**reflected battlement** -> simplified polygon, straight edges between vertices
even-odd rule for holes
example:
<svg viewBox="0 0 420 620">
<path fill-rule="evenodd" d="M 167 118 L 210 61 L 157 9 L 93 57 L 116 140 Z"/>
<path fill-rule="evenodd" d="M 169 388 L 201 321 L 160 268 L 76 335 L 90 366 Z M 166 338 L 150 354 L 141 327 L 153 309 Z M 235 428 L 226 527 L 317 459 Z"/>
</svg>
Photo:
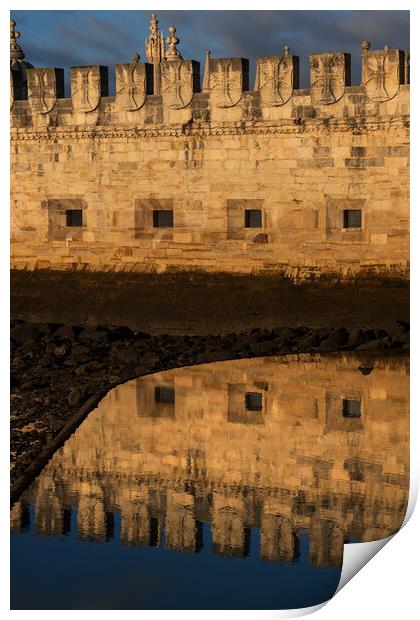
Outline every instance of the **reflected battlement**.
<svg viewBox="0 0 420 620">
<path fill-rule="evenodd" d="M 213 553 L 245 558 L 250 552 L 251 528 L 259 528 L 259 557 L 268 560 L 294 561 L 299 555 L 299 539 L 304 531 L 310 534 L 310 564 L 336 566 L 341 563 L 344 542 L 348 540 L 369 541 L 384 538 L 398 530 L 404 520 L 409 488 L 408 361 L 403 359 L 374 360 L 372 371 L 365 375 L 359 370 L 360 358 L 340 355 L 323 358 L 302 355 L 283 358 L 257 358 L 216 363 L 158 373 L 126 383 L 111 391 L 55 456 L 12 511 L 12 528 L 29 528 L 29 505 L 34 503 L 36 532 L 52 536 L 69 532 L 72 510 L 77 512 L 78 537 L 103 542 L 114 536 L 115 515 L 119 513 L 121 544 L 136 546 L 163 546 L 167 549 L 195 553 L 203 548 L 203 524 L 210 523 Z"/>
</svg>

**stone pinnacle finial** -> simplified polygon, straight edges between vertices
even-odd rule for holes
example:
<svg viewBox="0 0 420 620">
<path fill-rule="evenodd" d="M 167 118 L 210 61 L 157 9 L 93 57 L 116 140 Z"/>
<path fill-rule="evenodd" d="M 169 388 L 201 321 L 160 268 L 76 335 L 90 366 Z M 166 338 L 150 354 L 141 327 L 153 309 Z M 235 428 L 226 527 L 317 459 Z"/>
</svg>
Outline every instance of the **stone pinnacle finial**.
<svg viewBox="0 0 420 620">
<path fill-rule="evenodd" d="M 166 38 L 166 42 L 168 46 L 165 57 L 167 61 L 174 60 L 182 60 L 182 55 L 176 47 L 180 42 L 179 38 L 175 35 L 176 29 L 173 25 L 168 28 L 170 35 Z"/>
<path fill-rule="evenodd" d="M 152 14 L 151 16 L 150 29 L 151 34 L 155 34 L 154 35 L 158 34 L 159 29 L 158 27 L 158 23 L 159 23 L 157 19 L 156 14 Z"/>
<path fill-rule="evenodd" d="M 139 62 L 140 58 L 140 55 L 136 52 L 134 52 L 131 56 L 131 60 L 134 64 L 135 63 Z"/>
<path fill-rule="evenodd" d="M 205 92 L 209 90 L 209 69 L 211 52 L 208 48 L 205 53 L 206 55 L 204 69 L 203 83 L 202 88 L 203 92 Z"/>
<path fill-rule="evenodd" d="M 361 43 L 361 47 L 363 51 L 367 51 L 369 50 L 371 45 L 369 41 L 366 40 Z"/>
<path fill-rule="evenodd" d="M 285 45 L 284 48 L 284 55 L 287 56 L 288 56 L 290 51 L 290 47 L 287 45 Z"/>
<path fill-rule="evenodd" d="M 159 63 L 164 60 L 165 54 L 163 33 L 159 31 L 159 23 L 157 19 L 156 14 L 152 14 L 149 28 L 150 30 L 150 34 L 148 38 L 147 37 L 145 43 L 146 55 L 149 63 L 155 64 Z"/>
<path fill-rule="evenodd" d="M 17 42 L 17 40 L 20 36 L 20 32 L 15 30 L 16 23 L 12 18 L 10 21 L 10 59 L 12 64 L 15 61 L 23 60 L 25 58 L 25 54 Z"/>
<path fill-rule="evenodd" d="M 390 49 L 388 44 L 385 44 L 384 47 L 384 51 L 389 51 L 389 49 Z"/>
</svg>

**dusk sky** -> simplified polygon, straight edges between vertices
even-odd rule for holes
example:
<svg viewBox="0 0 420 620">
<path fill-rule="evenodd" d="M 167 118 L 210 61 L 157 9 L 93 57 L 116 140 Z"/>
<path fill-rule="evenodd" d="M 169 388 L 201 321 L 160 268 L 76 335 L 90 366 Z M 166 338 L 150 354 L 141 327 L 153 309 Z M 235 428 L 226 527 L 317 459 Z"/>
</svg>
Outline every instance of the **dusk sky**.
<svg viewBox="0 0 420 620">
<path fill-rule="evenodd" d="M 180 11 L 155 11 L 166 37 L 168 26 L 175 24 L 180 41 L 179 48 L 184 58 L 200 60 L 202 74 L 206 48 L 210 49 L 213 57 L 230 57 L 241 56 L 250 59 L 250 89 L 254 84 L 254 63 L 258 56 L 281 54 L 286 43 L 293 53 L 300 56 L 301 75 L 300 86 L 307 87 L 309 78 L 308 55 L 315 52 L 338 51 L 350 52 L 352 56 L 352 84 L 360 83 L 360 42 L 366 39 L 370 41 L 373 49 L 381 49 L 386 43 L 392 48 L 409 49 L 409 11 Z M 129 62 L 131 54 L 137 51 L 145 61 L 144 40 L 147 35 L 151 11 L 91 11 L 11 11 L 21 35 L 19 41 L 26 55 L 26 59 L 35 66 L 53 66 L 65 68 L 75 65 L 104 64 L 112 68 L 115 63 Z"/>
</svg>

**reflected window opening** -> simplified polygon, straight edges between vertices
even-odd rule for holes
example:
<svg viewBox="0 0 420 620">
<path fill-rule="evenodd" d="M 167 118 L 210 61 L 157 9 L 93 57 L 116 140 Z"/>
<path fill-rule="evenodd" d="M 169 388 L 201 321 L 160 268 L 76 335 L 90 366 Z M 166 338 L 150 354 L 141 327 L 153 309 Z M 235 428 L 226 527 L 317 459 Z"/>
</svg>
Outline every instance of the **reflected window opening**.
<svg viewBox="0 0 420 620">
<path fill-rule="evenodd" d="M 361 399 L 343 399 L 342 411 L 343 417 L 348 418 L 361 418 Z"/>
<path fill-rule="evenodd" d="M 258 209 L 245 209 L 245 228 L 262 228 L 262 211 Z"/>
<path fill-rule="evenodd" d="M 348 209 L 343 211 L 343 226 L 345 229 L 354 228 L 358 229 L 362 227 L 362 213 L 360 209 Z"/>
<path fill-rule="evenodd" d="M 173 210 L 153 210 L 153 227 L 158 228 L 156 227 L 163 228 L 170 228 L 174 226 L 173 219 Z"/>
<path fill-rule="evenodd" d="M 258 412 L 262 411 L 263 407 L 262 397 L 262 393 L 250 392 L 245 393 L 245 406 L 248 411 L 256 411 Z"/>
<path fill-rule="evenodd" d="M 155 386 L 155 402 L 158 403 L 170 404 L 174 404 L 175 400 L 175 390 L 173 387 L 165 386 Z"/>
</svg>

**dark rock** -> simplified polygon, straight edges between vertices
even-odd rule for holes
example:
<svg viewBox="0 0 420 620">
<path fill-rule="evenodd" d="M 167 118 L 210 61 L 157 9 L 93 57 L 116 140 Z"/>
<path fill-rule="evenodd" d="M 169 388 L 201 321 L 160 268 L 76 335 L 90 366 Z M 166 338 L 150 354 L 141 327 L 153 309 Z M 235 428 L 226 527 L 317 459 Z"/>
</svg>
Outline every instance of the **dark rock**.
<svg viewBox="0 0 420 620">
<path fill-rule="evenodd" d="M 264 342 L 272 340 L 275 336 L 272 331 L 266 330 L 258 330 L 260 331 L 256 334 L 256 338 L 257 342 Z"/>
<path fill-rule="evenodd" d="M 375 339 L 383 339 L 388 336 L 387 332 L 383 329 L 375 329 Z"/>
<path fill-rule="evenodd" d="M 17 342 L 22 344 L 30 340 L 35 341 L 39 334 L 39 326 L 27 323 L 22 323 L 13 328 L 10 333 L 11 339 Z"/>
<path fill-rule="evenodd" d="M 65 340 L 72 341 L 76 338 L 76 334 L 72 326 L 63 326 L 59 328 L 54 332 L 54 338 L 58 339 L 59 340 Z"/>
<path fill-rule="evenodd" d="M 382 350 L 386 347 L 385 346 L 381 339 L 376 339 L 378 340 L 371 340 L 360 345 L 357 348 L 358 351 L 371 351 Z"/>
<path fill-rule="evenodd" d="M 93 326 L 89 326 L 81 331 L 78 337 L 79 340 L 83 342 L 96 343 L 102 343 L 106 341 L 108 336 L 107 332 L 103 330 L 97 328 Z"/>
<path fill-rule="evenodd" d="M 264 341 L 255 343 L 250 346 L 250 350 L 253 354 L 258 355 L 270 355 L 274 353 L 277 349 L 276 342 L 272 340 L 268 341 Z"/>
<path fill-rule="evenodd" d="M 237 337 L 235 344 L 235 347 L 240 348 L 248 347 L 256 342 L 256 339 L 255 334 L 240 333 Z M 206 346 L 206 343 L 204 343 L 204 346 Z"/>
<path fill-rule="evenodd" d="M 316 331 L 321 341 L 325 339 L 330 335 L 331 331 L 331 329 L 325 328 L 318 328 Z"/>
<path fill-rule="evenodd" d="M 19 377 L 12 373 L 10 375 L 10 387 L 13 388 L 19 386 L 20 382 L 20 381 Z"/>
<path fill-rule="evenodd" d="M 131 365 L 135 365 L 143 361 L 144 357 L 143 353 L 134 348 L 131 347 L 126 349 L 122 349 L 117 356 L 117 360 L 121 361 L 122 363 Z"/>
<path fill-rule="evenodd" d="M 50 414 L 51 415 L 47 416 L 49 426 L 50 426 L 54 433 L 54 434 L 58 432 L 63 426 L 63 420 L 62 420 L 58 417 L 54 415 Z"/>
<path fill-rule="evenodd" d="M 80 404 L 85 395 L 85 388 L 81 387 L 72 387 L 69 392 L 67 396 L 67 402 L 68 402 L 70 406 L 76 406 Z"/>
<path fill-rule="evenodd" d="M 47 327 L 50 334 L 54 334 L 57 330 L 63 326 L 61 323 L 46 323 Z"/>
<path fill-rule="evenodd" d="M 127 327 L 115 327 L 117 328 L 112 328 L 108 330 L 108 339 L 110 342 L 121 341 L 125 339 L 132 339 L 134 335 L 132 330 Z"/>
<path fill-rule="evenodd" d="M 295 342 L 299 349 L 301 350 L 316 347 L 318 347 L 320 343 L 320 338 L 318 333 L 310 331 L 306 334 L 296 339 Z"/>
<path fill-rule="evenodd" d="M 70 355 L 70 359 L 65 362 L 66 365 L 79 365 L 91 361 L 92 357 L 87 347 L 74 347 L 71 351 Z"/>
<path fill-rule="evenodd" d="M 385 347 L 385 348 L 389 348 L 391 346 L 392 342 L 392 337 L 390 336 L 386 336 L 380 339 L 383 343 Z"/>
<path fill-rule="evenodd" d="M 286 340 L 294 337 L 296 333 L 295 329 L 288 327 L 284 327 L 280 328 L 276 328 L 273 332 L 273 336 Z"/>
<path fill-rule="evenodd" d="M 376 337 L 375 330 L 370 328 L 366 328 L 362 330 L 362 331 L 365 341 L 366 342 L 377 339 Z"/>
<path fill-rule="evenodd" d="M 348 340 L 348 336 L 347 332 L 344 328 L 340 328 L 340 329 L 332 331 L 325 339 L 323 339 L 319 345 L 319 351 L 335 351 L 346 344 Z"/>
<path fill-rule="evenodd" d="M 401 326 L 405 333 L 410 331 L 410 324 L 407 322 L 400 320 L 396 322 Z"/>
<path fill-rule="evenodd" d="M 349 333 L 348 342 L 347 340 L 347 345 L 349 349 L 352 349 L 357 347 L 365 342 L 365 338 L 362 330 L 360 329 L 352 329 Z"/>
<path fill-rule="evenodd" d="M 158 354 L 152 351 L 143 354 L 139 360 L 140 361 L 142 365 L 151 367 L 152 368 L 158 365 L 159 363 L 159 358 Z"/>
<path fill-rule="evenodd" d="M 393 337 L 392 338 L 392 343 L 393 345 L 396 341 L 402 344 L 410 344 L 410 332 L 406 332 L 398 334 Z"/>
<path fill-rule="evenodd" d="M 89 370 L 88 364 L 84 364 L 74 369 L 74 373 L 79 376 L 87 373 Z"/>
<path fill-rule="evenodd" d="M 27 340 L 19 347 L 19 352 L 25 353 L 30 351 L 34 351 L 39 348 L 34 339 L 31 338 Z"/>
<path fill-rule="evenodd" d="M 67 352 L 67 347 L 64 345 L 60 345 L 62 346 L 55 347 L 54 350 L 54 355 L 57 357 L 61 357 L 65 356 Z"/>
<path fill-rule="evenodd" d="M 149 339 L 153 337 L 149 334 L 145 332 L 139 331 L 135 331 L 133 332 L 137 340 L 138 339 Z"/>
</svg>

